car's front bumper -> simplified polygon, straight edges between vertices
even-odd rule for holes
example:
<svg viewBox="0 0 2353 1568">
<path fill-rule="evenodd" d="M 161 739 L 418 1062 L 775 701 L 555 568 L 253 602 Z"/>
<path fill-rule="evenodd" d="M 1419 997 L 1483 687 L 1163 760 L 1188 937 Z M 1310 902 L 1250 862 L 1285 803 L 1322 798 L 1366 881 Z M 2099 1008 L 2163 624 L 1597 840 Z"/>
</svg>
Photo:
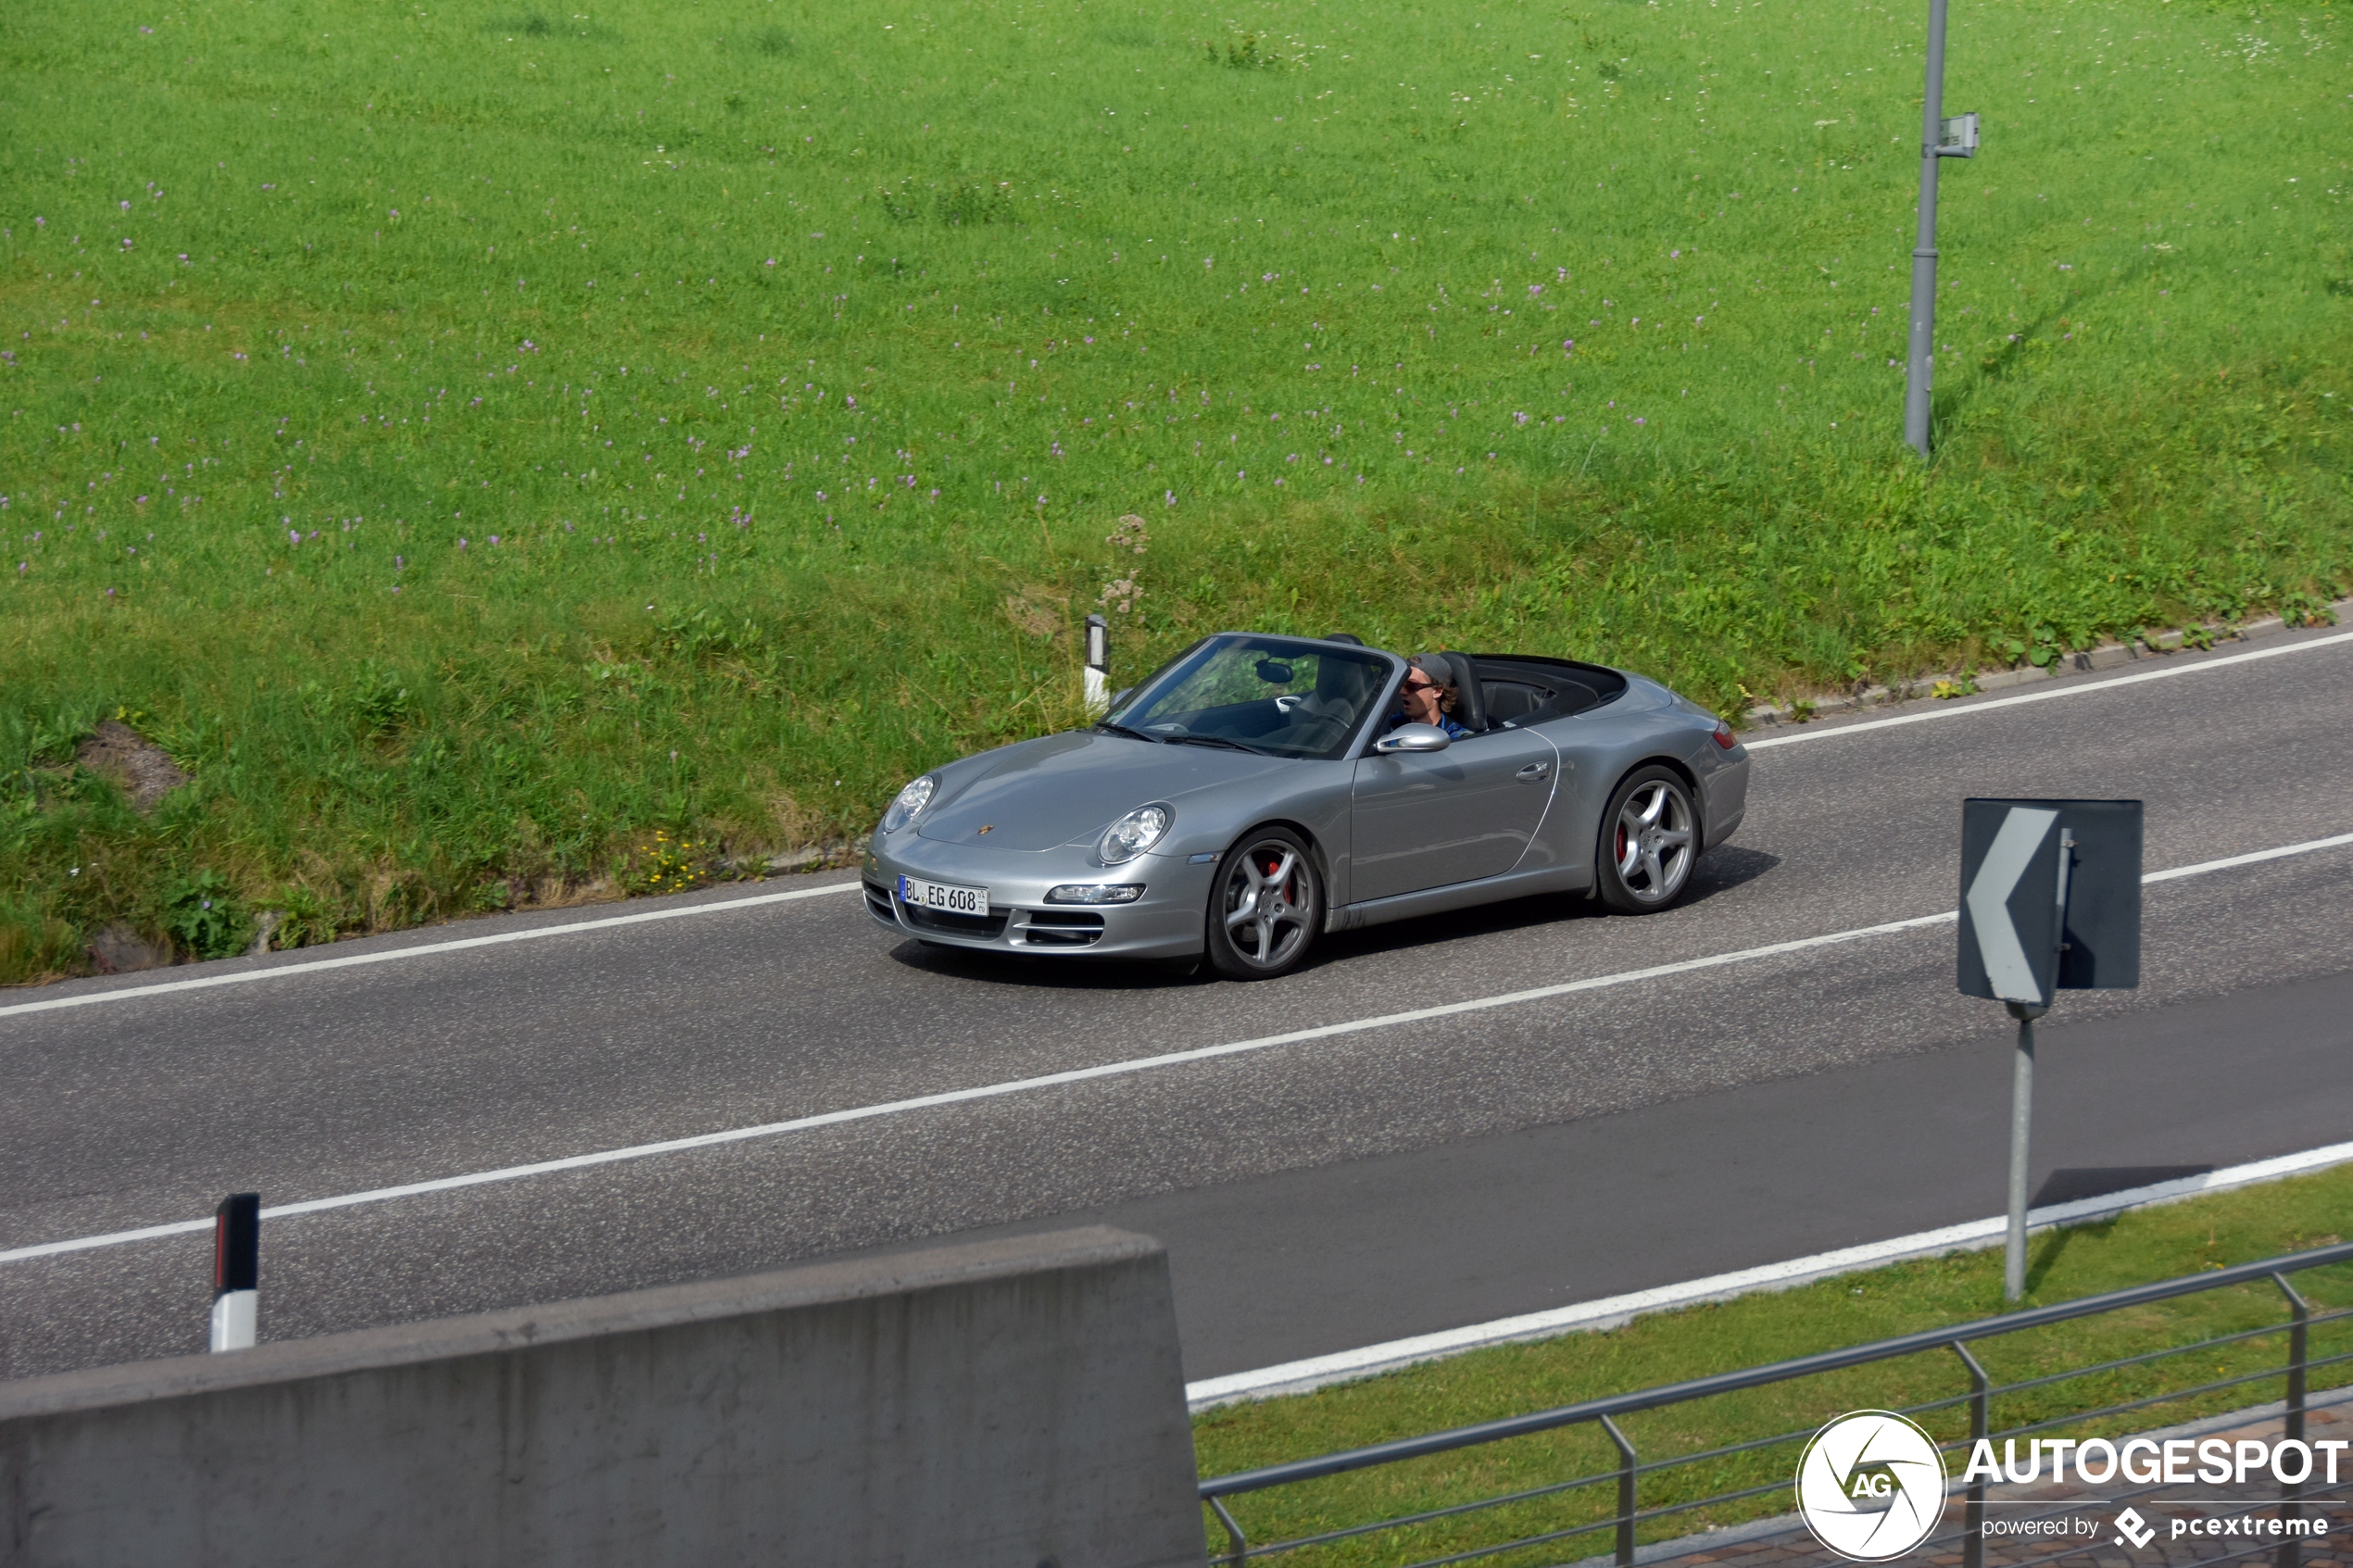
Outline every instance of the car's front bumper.
<svg viewBox="0 0 2353 1568">
<path fill-rule="evenodd" d="M 872 838 L 862 865 L 863 902 L 872 918 L 901 935 L 952 947 L 1043 956 L 1147 959 L 1188 957 L 1202 952 L 1207 898 L 1217 866 L 1213 862 L 1148 854 L 1117 868 L 1092 864 L 1086 849 L 1067 847 L 1045 852 L 998 851 L 926 840 L 910 829 Z M 988 917 L 952 915 L 909 906 L 896 895 L 900 875 L 988 889 L 990 911 Z M 1146 892 L 1131 904 L 1096 906 L 1048 904 L 1045 894 L 1057 884 L 1143 883 Z"/>
</svg>

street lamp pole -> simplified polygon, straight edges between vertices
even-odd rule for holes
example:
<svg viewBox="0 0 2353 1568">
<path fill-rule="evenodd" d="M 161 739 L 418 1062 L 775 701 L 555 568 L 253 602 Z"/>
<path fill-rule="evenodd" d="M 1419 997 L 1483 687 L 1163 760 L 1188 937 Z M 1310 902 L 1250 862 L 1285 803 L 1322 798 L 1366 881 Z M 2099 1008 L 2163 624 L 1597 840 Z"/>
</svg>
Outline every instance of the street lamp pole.
<svg viewBox="0 0 2353 1568">
<path fill-rule="evenodd" d="M 1946 25 L 1946 0 L 1930 0 L 1925 76 L 1921 163 L 1916 244 L 1913 251 L 1905 420 L 1905 442 L 1926 458 L 1931 451 L 1930 427 L 1937 258 L 1936 240 L 1938 167 L 1943 139 L 1942 105 Z"/>
</svg>

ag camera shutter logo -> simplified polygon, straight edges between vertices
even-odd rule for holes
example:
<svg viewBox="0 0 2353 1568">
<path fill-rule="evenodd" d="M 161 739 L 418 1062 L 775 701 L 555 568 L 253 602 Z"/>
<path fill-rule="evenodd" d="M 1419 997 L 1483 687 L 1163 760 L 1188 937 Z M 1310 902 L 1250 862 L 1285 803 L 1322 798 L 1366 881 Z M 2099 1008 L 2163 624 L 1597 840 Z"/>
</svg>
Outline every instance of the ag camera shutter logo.
<svg viewBox="0 0 2353 1568">
<path fill-rule="evenodd" d="M 1851 1561 L 1879 1563 L 1911 1551 L 1932 1533 L 1944 1511 L 1946 1474 L 1939 1448 L 1924 1430 L 1902 1415 L 1883 1411 L 1858 1411 L 1835 1418 L 1814 1435 L 1799 1461 L 1795 1488 L 1799 1513 L 1816 1538 L 1828 1549 Z"/>
</svg>

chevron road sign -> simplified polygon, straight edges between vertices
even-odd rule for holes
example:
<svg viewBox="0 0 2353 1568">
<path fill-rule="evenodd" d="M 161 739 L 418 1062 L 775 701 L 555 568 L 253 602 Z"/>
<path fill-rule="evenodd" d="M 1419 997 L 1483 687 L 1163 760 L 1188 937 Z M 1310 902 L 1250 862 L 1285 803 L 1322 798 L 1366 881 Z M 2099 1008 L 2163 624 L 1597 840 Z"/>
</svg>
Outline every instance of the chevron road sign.
<svg viewBox="0 0 2353 1568">
<path fill-rule="evenodd" d="M 1974 798 L 1964 801 L 1958 981 L 1961 994 L 2047 1009 L 2058 989 L 2138 986 L 2142 859 L 2142 803 L 2134 800 L 2000 799 Z"/>
<path fill-rule="evenodd" d="M 2035 1020 L 2046 1012 L 2061 988 L 2133 988 L 2138 985 L 2142 874 L 2143 809 L 2140 800 L 1969 799 L 1964 801 L 1957 983 L 1963 995 L 2003 1000 L 2019 1024 L 2014 1076 L 2006 1298 L 2020 1301 L 2024 1291 Z"/>
</svg>

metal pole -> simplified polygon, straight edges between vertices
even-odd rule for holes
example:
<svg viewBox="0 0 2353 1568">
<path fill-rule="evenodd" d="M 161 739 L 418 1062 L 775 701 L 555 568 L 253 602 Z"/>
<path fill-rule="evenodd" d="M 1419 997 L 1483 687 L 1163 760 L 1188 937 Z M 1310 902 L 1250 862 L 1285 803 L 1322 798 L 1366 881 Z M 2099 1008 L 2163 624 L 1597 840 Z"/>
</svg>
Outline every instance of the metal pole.
<svg viewBox="0 0 2353 1568">
<path fill-rule="evenodd" d="M 1984 1368 L 1965 1344 L 1957 1341 L 1952 1346 L 1969 1371 L 1973 1389 L 1969 1400 L 1971 1426 L 1970 1442 L 1972 1455 L 1977 1443 L 1987 1439 L 1990 1430 L 1990 1379 Z M 1968 1490 L 1963 1549 L 1963 1568 L 1982 1568 L 1983 1553 L 1982 1543 L 1986 1485 L 1981 1474 Z"/>
<path fill-rule="evenodd" d="M 2015 1062 L 2005 1298 L 2014 1304 L 2025 1295 L 2032 1088 L 2034 1052 L 2033 1021 L 2047 1013 L 2048 1006 L 2009 1001 L 2005 1006 L 2020 1024 Z M 2058 951 L 2054 956 L 2052 982 L 2054 996 L 2066 949 L 2066 916 L 2071 863 L 2076 844 L 2071 829 L 2060 829 L 2055 884 L 2055 939 Z"/>
<path fill-rule="evenodd" d="M 1222 1560 L 1229 1568 L 1244 1568 L 1249 1555 L 1249 1544 L 1242 1529 L 1233 1518 L 1221 1497 L 1213 1495 L 1208 1499 L 1209 1505 L 1228 1537 L 1228 1549 Z"/>
<path fill-rule="evenodd" d="M 1926 458 L 1931 451 L 1930 418 L 1934 338 L 1934 295 L 1938 253 L 1936 247 L 1937 189 L 1946 21 L 1946 0 L 1930 0 L 1917 238 L 1913 254 L 1905 420 L 1905 442 Z"/>
<path fill-rule="evenodd" d="M 1615 1559 L 1617 1568 L 1632 1568 L 1636 1555 L 1637 1451 L 1612 1419 L 1605 1415 L 1600 1418 L 1600 1424 L 1619 1451 L 1621 1461 L 1617 1478 L 1617 1510 Z"/>
<path fill-rule="evenodd" d="M 2019 1303 L 2025 1294 L 2032 1087 L 2034 1059 L 2033 1019 L 2043 1013 L 2043 1009 L 2014 1003 L 2008 1005 L 2018 1019 L 2018 1037 L 2015 1056 L 2012 1131 L 2008 1191 L 2008 1219 L 2005 1286 L 2005 1301 Z"/>
<path fill-rule="evenodd" d="M 2271 1276 L 2289 1304 L 2292 1319 L 2284 1406 L 2284 1439 L 2299 1443 L 2305 1440 L 2309 1305 L 2282 1273 Z M 2288 1520 L 2301 1517 L 2302 1483 L 2282 1483 L 2282 1517 Z M 2275 1556 L 2275 1568 L 2299 1568 L 2300 1546 L 2297 1537 L 2286 1537 Z"/>
</svg>

